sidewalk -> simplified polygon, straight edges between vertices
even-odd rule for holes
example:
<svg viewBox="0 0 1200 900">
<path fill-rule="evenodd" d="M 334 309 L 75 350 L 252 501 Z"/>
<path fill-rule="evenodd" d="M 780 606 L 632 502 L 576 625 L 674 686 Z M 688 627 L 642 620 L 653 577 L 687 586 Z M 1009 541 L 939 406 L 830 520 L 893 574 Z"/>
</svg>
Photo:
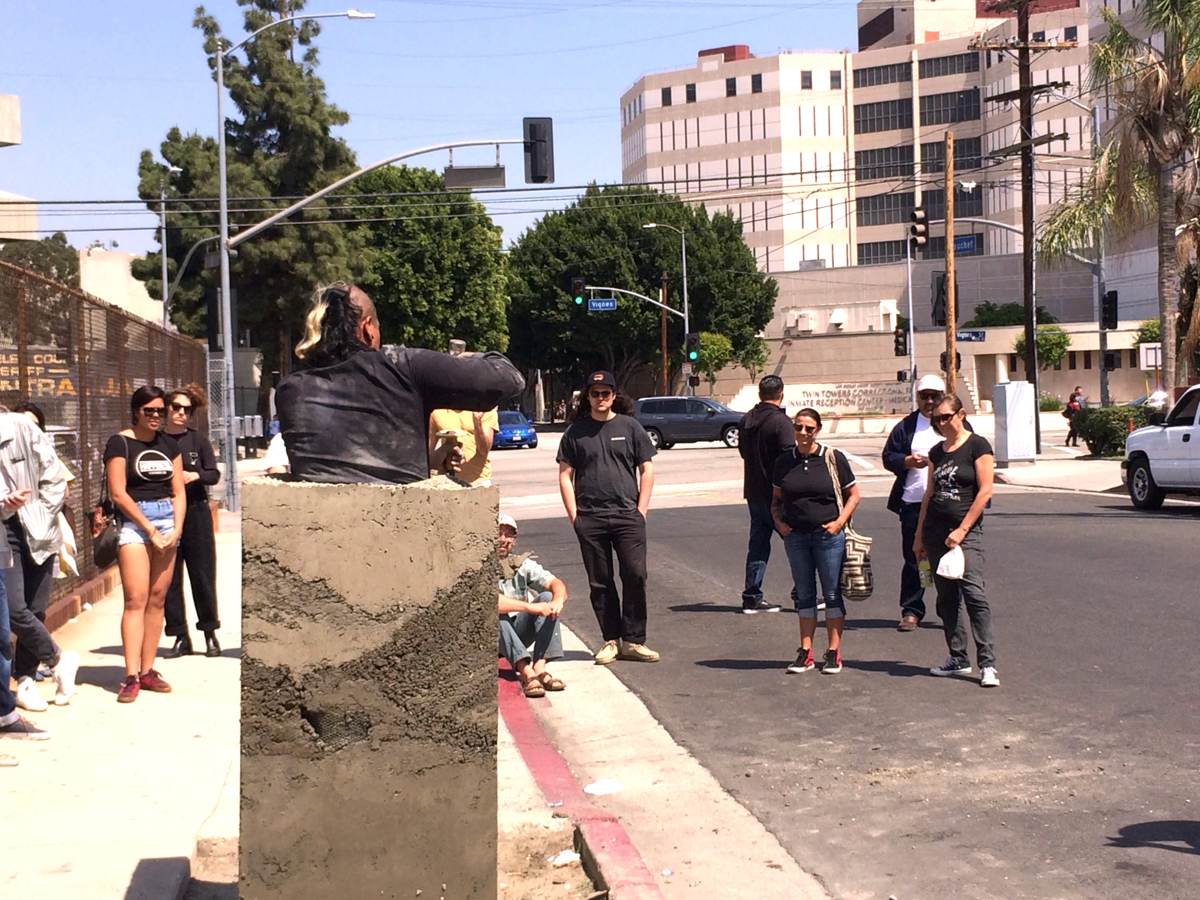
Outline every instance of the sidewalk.
<svg viewBox="0 0 1200 900">
<path fill-rule="evenodd" d="M 240 603 L 240 538 L 236 518 L 225 515 L 217 539 L 221 658 L 192 657 L 159 661 L 158 668 L 175 689 L 169 696 L 143 692 L 133 705 L 118 705 L 114 696 L 124 676 L 119 627 L 123 604 L 120 588 L 53 634 L 58 644 L 81 654 L 77 691 L 70 706 L 25 716 L 53 733 L 48 742 L 4 741 L 3 750 L 19 759 L 20 766 L 0 770 L 0 803 L 7 812 L 6 837 L 0 844 L 0 896 L 121 900 L 170 900 L 182 896 L 199 841 L 210 852 L 225 852 L 237 836 L 239 779 Z M 42 682 L 39 689 L 47 701 L 53 697 L 53 682 Z"/>
</svg>

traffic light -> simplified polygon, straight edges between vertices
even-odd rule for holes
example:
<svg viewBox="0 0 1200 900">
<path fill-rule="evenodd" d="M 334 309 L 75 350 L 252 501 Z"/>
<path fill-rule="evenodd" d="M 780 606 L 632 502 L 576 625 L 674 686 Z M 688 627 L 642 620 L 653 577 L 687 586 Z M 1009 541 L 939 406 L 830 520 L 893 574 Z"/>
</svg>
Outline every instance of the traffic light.
<svg viewBox="0 0 1200 900">
<path fill-rule="evenodd" d="M 910 214 L 910 223 L 909 236 L 911 248 L 914 255 L 919 250 L 923 249 L 927 245 L 928 223 L 927 213 L 922 207 L 916 207 Z"/>
<path fill-rule="evenodd" d="M 934 272 L 932 278 L 932 323 L 938 327 L 945 327 L 947 314 L 946 277 L 945 272 Z"/>
<path fill-rule="evenodd" d="M 586 287 L 586 279 L 581 277 L 571 277 L 570 282 L 571 295 L 576 305 L 582 305 L 584 301 L 584 295 Z"/>
<path fill-rule="evenodd" d="M 1102 370 L 1106 372 L 1110 372 L 1119 368 L 1119 356 L 1117 352 L 1111 351 L 1106 351 L 1101 356 L 1101 362 Z"/>
<path fill-rule="evenodd" d="M 527 184 L 554 183 L 554 163 L 552 119 L 548 117 L 532 118 L 523 118 L 525 178 Z"/>
<path fill-rule="evenodd" d="M 1101 328 L 1107 330 L 1116 330 L 1118 327 L 1118 293 L 1115 291 L 1109 291 L 1103 295 L 1101 305 Z"/>
<path fill-rule="evenodd" d="M 695 362 L 699 357 L 700 337 L 699 333 L 688 333 L 686 336 L 686 357 L 689 362 Z"/>
<path fill-rule="evenodd" d="M 898 357 L 908 356 L 908 333 L 905 329 L 897 328 L 894 332 L 894 355 Z"/>
<path fill-rule="evenodd" d="M 947 355 L 946 351 L 942 351 L 939 357 L 939 364 L 942 371 L 949 372 L 947 365 Z M 955 371 L 961 371 L 961 353 L 955 350 Z"/>
<path fill-rule="evenodd" d="M 908 370 L 897 370 L 897 382 L 904 383 L 909 381 L 910 373 Z"/>
<path fill-rule="evenodd" d="M 699 386 L 700 382 L 700 377 L 696 375 L 689 376 L 689 385 L 694 388 Z"/>
</svg>

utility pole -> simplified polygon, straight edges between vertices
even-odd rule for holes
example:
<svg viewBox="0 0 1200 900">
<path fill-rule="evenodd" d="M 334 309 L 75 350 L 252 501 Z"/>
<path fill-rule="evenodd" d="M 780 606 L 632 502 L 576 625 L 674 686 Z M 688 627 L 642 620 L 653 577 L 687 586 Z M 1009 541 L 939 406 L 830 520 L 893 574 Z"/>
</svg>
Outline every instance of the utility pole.
<svg viewBox="0 0 1200 900">
<path fill-rule="evenodd" d="M 668 396 L 668 354 L 667 321 L 666 308 L 660 310 L 661 316 L 661 344 L 662 364 L 661 368 L 662 396 Z M 664 269 L 662 276 L 660 294 L 660 301 L 665 308 L 667 301 L 667 292 L 668 278 L 667 273 Z"/>
<path fill-rule="evenodd" d="M 948 130 L 945 134 L 945 197 L 946 327 L 946 383 L 948 392 L 954 392 L 956 387 L 956 309 L 954 233 L 954 135 Z"/>
<path fill-rule="evenodd" d="M 1032 76 L 1029 43 L 1030 1 L 1020 0 L 1017 9 L 1018 42 L 1019 136 L 1021 148 L 1022 233 L 1023 237 L 1022 260 L 1024 313 L 1026 380 L 1034 384 L 1036 451 L 1041 452 L 1040 404 L 1036 339 L 1036 310 L 1034 292 L 1034 261 L 1035 245 L 1033 168 L 1034 164 Z"/>
</svg>

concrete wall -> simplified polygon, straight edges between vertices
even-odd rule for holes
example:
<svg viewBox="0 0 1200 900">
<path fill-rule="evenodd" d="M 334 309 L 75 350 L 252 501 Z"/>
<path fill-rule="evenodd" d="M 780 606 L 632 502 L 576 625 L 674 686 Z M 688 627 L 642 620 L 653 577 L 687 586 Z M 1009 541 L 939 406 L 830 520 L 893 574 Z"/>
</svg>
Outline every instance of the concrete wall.
<svg viewBox="0 0 1200 900">
<path fill-rule="evenodd" d="M 416 897 L 494 898 L 496 894 L 496 597 L 498 574 L 494 552 L 498 490 L 455 488 L 443 479 L 404 487 L 304 484 L 261 478 L 247 480 L 243 496 L 243 619 L 240 895 L 245 900 L 345 900 L 360 897 Z"/>
<path fill-rule="evenodd" d="M 162 324 L 163 301 L 150 297 L 143 282 L 133 277 L 130 266 L 135 254 L 94 247 L 79 250 L 80 274 L 80 285 L 82 289 L 141 318 L 158 324 Z"/>
</svg>

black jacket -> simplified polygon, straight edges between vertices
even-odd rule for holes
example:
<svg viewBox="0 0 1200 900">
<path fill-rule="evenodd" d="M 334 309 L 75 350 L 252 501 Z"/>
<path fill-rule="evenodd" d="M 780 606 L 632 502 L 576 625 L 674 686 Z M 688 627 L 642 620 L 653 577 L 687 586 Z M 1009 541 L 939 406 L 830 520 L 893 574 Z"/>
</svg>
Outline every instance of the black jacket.
<svg viewBox="0 0 1200 900">
<path fill-rule="evenodd" d="M 782 407 L 774 403 L 761 402 L 741 418 L 739 425 L 739 452 L 744 462 L 744 498 L 769 502 L 772 496 L 772 477 L 775 461 L 779 455 L 795 446 L 793 424 Z"/>
<path fill-rule="evenodd" d="M 888 501 L 887 507 L 890 511 L 899 514 L 903 505 L 902 496 L 908 471 L 904 465 L 906 457 L 911 453 L 912 443 L 915 434 L 919 411 L 913 411 L 896 425 L 891 432 L 882 452 L 882 460 L 885 467 L 896 476 Z M 968 420 L 964 420 L 964 425 L 968 431 L 974 431 Z"/>
<path fill-rule="evenodd" d="M 388 346 L 381 351 L 361 350 L 339 364 L 298 370 L 281 380 L 276 391 L 276 406 L 293 476 L 302 480 L 327 483 L 375 483 L 406 484 L 429 478 L 427 431 L 430 414 L 437 408 L 486 411 L 512 400 L 524 390 L 524 379 L 512 364 L 500 353 L 484 353 L 462 358 L 427 350 Z"/>
</svg>

